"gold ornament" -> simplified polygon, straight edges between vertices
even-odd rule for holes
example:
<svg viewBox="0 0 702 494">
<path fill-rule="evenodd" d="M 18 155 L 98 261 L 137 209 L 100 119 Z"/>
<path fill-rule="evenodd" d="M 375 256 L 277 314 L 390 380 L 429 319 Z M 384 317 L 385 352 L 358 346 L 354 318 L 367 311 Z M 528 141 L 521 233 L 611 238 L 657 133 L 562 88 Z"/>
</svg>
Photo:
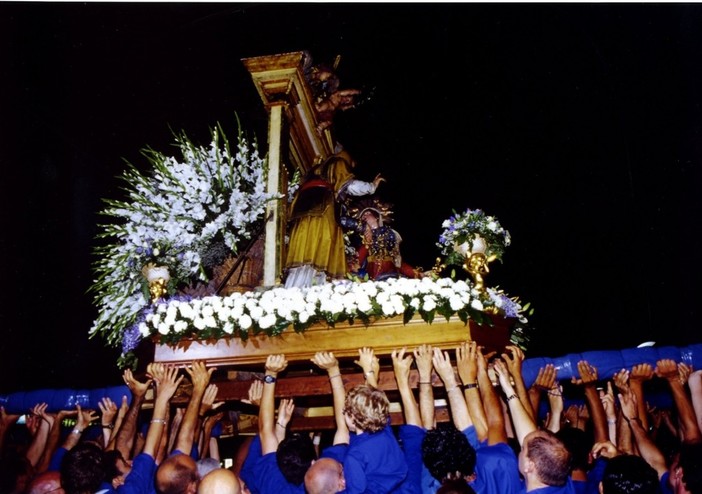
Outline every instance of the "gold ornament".
<svg viewBox="0 0 702 494">
<path fill-rule="evenodd" d="M 142 274 L 149 284 L 149 290 L 151 297 L 151 302 L 153 303 L 162 298 L 167 292 L 167 285 L 170 278 L 170 274 L 167 266 L 156 266 L 155 263 L 147 263 L 142 269 Z"/>
</svg>

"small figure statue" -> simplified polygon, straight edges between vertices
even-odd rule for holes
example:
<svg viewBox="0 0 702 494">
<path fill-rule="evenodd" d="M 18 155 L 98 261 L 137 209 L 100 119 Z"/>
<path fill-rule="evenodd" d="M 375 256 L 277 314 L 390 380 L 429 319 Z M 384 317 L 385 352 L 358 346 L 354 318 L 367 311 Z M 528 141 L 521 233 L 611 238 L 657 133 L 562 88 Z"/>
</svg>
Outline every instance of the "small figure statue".
<svg viewBox="0 0 702 494">
<path fill-rule="evenodd" d="M 375 199 L 363 201 L 357 207 L 356 217 L 359 221 L 359 231 L 361 235 L 361 245 L 358 251 L 358 273 L 362 275 L 367 274 L 369 278 L 376 281 L 394 277 L 403 277 L 416 278 L 421 277 L 421 269 L 416 269 L 402 260 L 400 252 L 400 244 L 402 239 L 399 233 L 388 225 L 391 220 L 392 212 L 389 205 Z"/>
<path fill-rule="evenodd" d="M 317 132 L 321 135 L 324 130 L 332 125 L 334 116 L 336 111 L 340 110 L 344 111 L 357 106 L 357 99 L 362 91 L 355 89 L 339 89 L 340 81 L 335 72 L 341 56 L 337 56 L 333 67 L 323 64 L 319 64 L 311 67 L 308 76 L 308 81 L 312 90 L 314 99 L 314 106 L 319 122 L 316 128 Z"/>
<path fill-rule="evenodd" d="M 484 280 L 483 276 L 489 273 L 489 262 L 492 262 L 495 258 L 494 256 L 488 257 L 482 252 L 471 253 L 463 265 L 463 269 L 469 273 L 475 282 L 475 288 L 480 291 L 484 291 Z"/>
</svg>

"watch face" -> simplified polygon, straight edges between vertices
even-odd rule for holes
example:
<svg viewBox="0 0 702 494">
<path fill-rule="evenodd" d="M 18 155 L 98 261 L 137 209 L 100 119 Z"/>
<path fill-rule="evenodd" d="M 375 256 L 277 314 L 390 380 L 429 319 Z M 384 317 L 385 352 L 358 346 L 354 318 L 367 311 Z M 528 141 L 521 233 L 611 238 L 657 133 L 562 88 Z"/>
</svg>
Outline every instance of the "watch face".
<svg viewBox="0 0 702 494">
<path fill-rule="evenodd" d="M 269 375 L 265 375 L 264 378 L 264 382 L 267 383 L 274 383 L 276 382 L 276 378 L 273 376 Z"/>
</svg>

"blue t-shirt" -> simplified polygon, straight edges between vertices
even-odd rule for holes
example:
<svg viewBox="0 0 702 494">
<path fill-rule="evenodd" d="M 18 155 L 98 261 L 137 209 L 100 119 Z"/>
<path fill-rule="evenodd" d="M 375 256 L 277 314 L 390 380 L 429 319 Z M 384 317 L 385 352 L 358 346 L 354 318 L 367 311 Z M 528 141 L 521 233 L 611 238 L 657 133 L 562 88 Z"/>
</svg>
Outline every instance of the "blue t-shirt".
<svg viewBox="0 0 702 494">
<path fill-rule="evenodd" d="M 530 494 L 575 494 L 575 489 L 571 480 L 569 478 L 566 483 L 562 486 L 548 486 L 531 490 L 527 492 Z M 526 488 L 525 490 L 522 492 L 526 492 Z"/>
<path fill-rule="evenodd" d="M 131 471 L 127 476 L 123 485 L 118 487 L 116 491 L 119 494 L 155 494 L 156 492 L 154 483 L 156 468 L 155 459 L 150 455 L 143 453 L 136 456 L 133 461 Z"/>
<path fill-rule="evenodd" d="M 240 473 L 240 477 L 245 483 L 251 494 L 259 494 L 259 491 L 257 483 L 255 466 L 257 461 L 262 457 L 262 447 L 260 438 L 257 434 L 250 444 L 248 452 L 241 469 Z"/>
<path fill-rule="evenodd" d="M 343 464 L 346 483 L 346 492 L 350 494 L 370 493 L 375 494 L 382 494 L 392 492 L 398 488 L 407 475 L 407 465 L 405 457 L 389 424 L 380 431 L 373 433 L 351 434 L 349 447 Z"/>
<path fill-rule="evenodd" d="M 278 466 L 275 452 L 271 452 L 260 457 L 255 464 L 255 479 L 256 485 L 260 494 L 305 494 L 304 483 L 296 485 L 290 483 L 286 479 Z"/>
<path fill-rule="evenodd" d="M 401 485 L 400 492 L 408 494 L 419 494 L 423 492 L 422 481 L 426 478 L 429 482 L 433 479 L 424 465 L 422 455 L 421 445 L 426 433 L 424 428 L 414 425 L 403 425 L 399 427 L 399 437 L 408 468 L 407 476 Z"/>
</svg>

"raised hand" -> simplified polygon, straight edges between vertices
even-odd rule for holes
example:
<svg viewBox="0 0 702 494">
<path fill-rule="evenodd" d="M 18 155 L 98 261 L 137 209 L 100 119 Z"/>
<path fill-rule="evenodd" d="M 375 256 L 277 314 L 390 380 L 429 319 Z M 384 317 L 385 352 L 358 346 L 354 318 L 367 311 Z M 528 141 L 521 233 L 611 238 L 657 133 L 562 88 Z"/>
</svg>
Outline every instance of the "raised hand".
<svg viewBox="0 0 702 494">
<path fill-rule="evenodd" d="M 419 376 L 420 382 L 430 382 L 433 366 L 432 357 L 433 359 L 433 349 L 431 345 L 423 344 L 416 348 L 413 352 Z"/>
<path fill-rule="evenodd" d="M 285 354 L 279 354 L 275 355 L 268 355 L 267 360 L 266 358 L 265 368 L 267 372 L 276 373 L 282 372 L 287 366 L 288 362 L 285 358 Z"/>
<path fill-rule="evenodd" d="M 125 383 L 130 390 L 133 396 L 144 397 L 151 383 L 151 379 L 149 379 L 145 382 L 141 382 L 136 379 L 131 370 L 128 368 L 124 370 L 122 377 Z"/>
<path fill-rule="evenodd" d="M 630 373 L 627 369 L 622 369 L 613 375 L 613 381 L 620 394 L 626 394 L 630 392 L 629 379 Z"/>
<path fill-rule="evenodd" d="M 97 403 L 101 413 L 101 424 L 104 426 L 108 426 L 112 425 L 118 411 L 117 405 L 108 397 L 104 397 Z"/>
<path fill-rule="evenodd" d="M 259 380 L 253 380 L 250 385 L 248 391 L 248 398 L 241 401 L 248 403 L 259 407 L 263 391 L 263 382 Z"/>
<path fill-rule="evenodd" d="M 478 354 L 479 352 L 477 343 L 474 341 L 471 341 L 462 343 L 456 350 L 457 367 L 459 375 L 463 384 L 471 384 L 477 382 L 478 366 Z"/>
<path fill-rule="evenodd" d="M 286 399 L 281 400 L 278 410 L 278 415 L 277 422 L 284 430 L 292 418 L 295 407 L 293 399 Z"/>
<path fill-rule="evenodd" d="M 547 391 L 552 389 L 556 386 L 557 374 L 557 370 L 553 364 L 546 364 L 545 366 L 540 368 L 537 374 L 537 377 L 531 387 L 541 390 Z"/>
<path fill-rule="evenodd" d="M 394 373 L 398 383 L 408 383 L 409 379 L 411 365 L 413 361 L 413 358 L 411 354 L 406 354 L 406 349 L 404 346 L 401 350 L 394 349 L 391 354 Z"/>
<path fill-rule="evenodd" d="M 637 364 L 632 367 L 629 377 L 630 383 L 641 383 L 648 380 L 652 379 L 654 373 L 654 369 L 650 364 L 646 363 Z"/>
<path fill-rule="evenodd" d="M 339 363 L 338 361 L 332 352 L 320 351 L 315 354 L 310 360 L 321 369 L 326 370 L 331 368 L 338 367 Z"/>
<path fill-rule="evenodd" d="M 198 360 L 194 360 L 190 366 L 186 366 L 185 370 L 190 376 L 193 386 L 193 390 L 203 394 L 208 385 L 212 374 L 217 369 L 213 367 L 207 368 L 204 361 Z"/>
<path fill-rule="evenodd" d="M 595 384 L 598 379 L 598 375 L 597 368 L 584 360 L 578 362 L 577 366 L 580 378 L 573 376 L 571 380 L 573 384 L 587 386 L 591 386 Z"/>
</svg>

